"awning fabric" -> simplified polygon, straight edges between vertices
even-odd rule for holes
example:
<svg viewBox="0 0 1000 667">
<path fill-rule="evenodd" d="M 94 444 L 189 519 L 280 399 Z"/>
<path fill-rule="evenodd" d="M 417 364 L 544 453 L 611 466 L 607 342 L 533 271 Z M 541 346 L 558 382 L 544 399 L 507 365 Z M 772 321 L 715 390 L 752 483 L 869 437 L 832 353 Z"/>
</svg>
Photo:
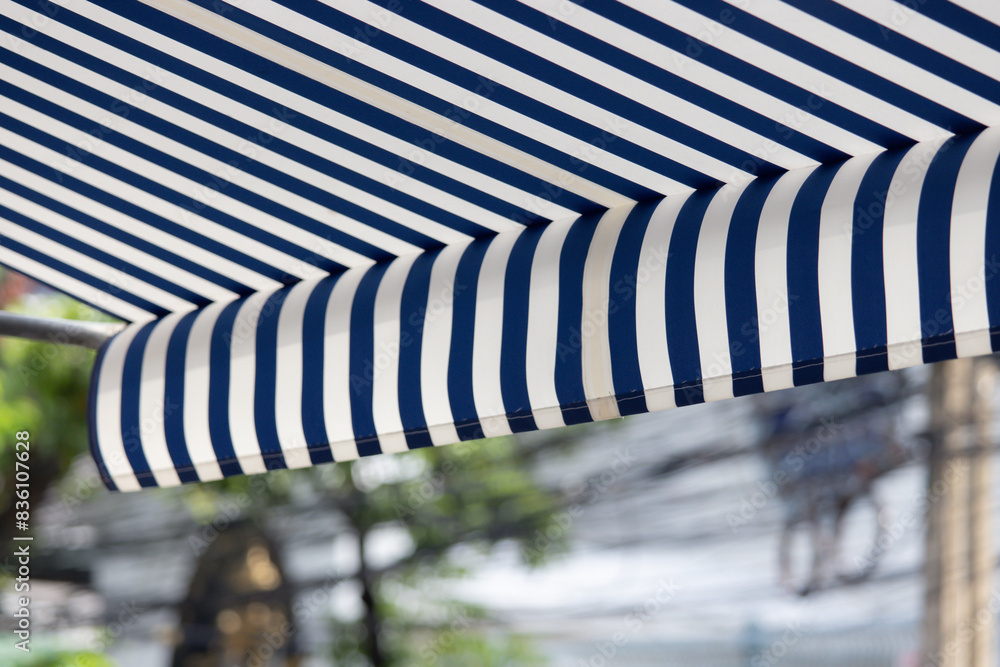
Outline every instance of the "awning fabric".
<svg viewBox="0 0 1000 667">
<path fill-rule="evenodd" d="M 897 3 L 890 0 L 587 0 L 432 0 L 422 3 L 399 0 L 148 0 L 144 2 L 0 0 L 0 262 L 134 323 L 103 349 L 95 370 L 91 422 L 95 453 L 110 485 L 124 490 L 318 462 L 605 418 L 993 350 L 998 303 L 995 259 L 1000 108 L 1000 12 L 988 1 Z"/>
</svg>

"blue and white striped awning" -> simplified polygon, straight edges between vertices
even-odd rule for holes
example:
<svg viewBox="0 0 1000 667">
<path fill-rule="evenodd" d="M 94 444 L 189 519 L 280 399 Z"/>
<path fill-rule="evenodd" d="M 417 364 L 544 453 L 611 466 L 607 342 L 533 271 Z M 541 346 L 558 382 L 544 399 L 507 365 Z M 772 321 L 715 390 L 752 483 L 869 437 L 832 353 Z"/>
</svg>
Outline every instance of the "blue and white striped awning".
<svg viewBox="0 0 1000 667">
<path fill-rule="evenodd" d="M 109 0 L 0 0 L 0 262 L 134 323 L 103 349 L 95 369 L 91 414 L 94 451 L 110 485 L 123 490 L 289 467 L 610 417 L 991 351 L 1000 341 L 1000 258 L 1000 97 L 1000 5 L 987 1 L 900 3 L 889 0 L 587 0 L 429 0 L 148 0 L 126 4 Z"/>
</svg>

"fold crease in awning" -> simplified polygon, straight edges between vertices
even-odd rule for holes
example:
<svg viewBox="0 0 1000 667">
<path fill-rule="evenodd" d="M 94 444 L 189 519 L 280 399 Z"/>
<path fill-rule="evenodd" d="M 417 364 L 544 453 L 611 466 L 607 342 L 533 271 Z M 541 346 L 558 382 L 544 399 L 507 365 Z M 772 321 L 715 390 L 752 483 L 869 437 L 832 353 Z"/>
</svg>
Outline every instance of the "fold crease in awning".
<svg viewBox="0 0 1000 667">
<path fill-rule="evenodd" d="M 93 452 L 108 486 L 129 490 L 340 460 L 632 414 L 994 351 L 1000 342 L 1000 230 L 1000 14 L 987 3 L 774 0 L 480 1 L 149 0 L 145 2 L 0 0 L 0 262 L 131 322 L 101 350 L 94 370 L 90 413 Z"/>
</svg>

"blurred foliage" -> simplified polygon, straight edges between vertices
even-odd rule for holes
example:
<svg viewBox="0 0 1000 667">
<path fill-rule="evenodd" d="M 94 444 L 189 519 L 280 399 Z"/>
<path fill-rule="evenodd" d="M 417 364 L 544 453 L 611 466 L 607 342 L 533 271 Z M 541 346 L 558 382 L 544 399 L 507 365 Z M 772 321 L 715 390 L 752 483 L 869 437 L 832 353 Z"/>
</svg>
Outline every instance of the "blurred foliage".
<svg viewBox="0 0 1000 667">
<path fill-rule="evenodd" d="M 450 556 L 458 546 L 485 554 L 500 542 L 515 545 L 526 564 L 535 566 L 565 546 L 565 527 L 554 523 L 562 498 L 536 482 L 530 470 L 536 451 L 509 437 L 297 470 L 277 470 L 265 475 L 236 477 L 187 487 L 180 493 L 194 519 L 206 525 L 235 503 L 244 519 L 259 519 L 277 505 L 329 507 L 358 539 L 360 570 L 349 577 L 359 584 L 364 612 L 361 618 L 333 621 L 335 664 L 379 667 L 418 664 L 529 665 L 542 664 L 524 639 L 483 634 L 476 626 L 485 622 L 483 611 L 449 599 L 426 584 L 464 576 L 463 566 Z M 48 489 L 62 478 L 75 458 L 88 451 L 87 412 L 88 383 L 95 356 L 93 351 L 47 342 L 0 338 L 0 540 L 6 541 L 13 529 L 13 445 L 16 431 L 31 432 L 31 500 L 34 508 Z M 69 298 L 47 293 L 30 296 L 30 308 L 16 302 L 2 305 L 9 310 L 74 320 L 106 320 L 111 319 Z M 366 549 L 372 533 L 389 529 L 405 536 L 410 548 L 394 562 L 372 567 Z M 110 664 L 99 656 L 53 652 L 31 653 L 31 662 L 8 663 L 35 667 L 65 665 L 103 667 Z M 538 543 L 541 535 L 545 548 L 523 548 Z"/>
<path fill-rule="evenodd" d="M 29 430 L 33 436 L 45 439 L 47 452 L 54 452 L 62 458 L 71 457 L 86 450 L 86 399 L 90 372 L 95 356 L 94 350 L 12 338 L 0 338 L 0 397 L 4 408 L 0 415 L 0 438 L 6 448 L 11 446 L 15 431 Z M 85 307 L 66 297 L 53 296 L 40 302 L 47 316 L 81 320 Z"/>
<path fill-rule="evenodd" d="M 31 651 L 27 652 L 14 650 L 0 654 L 4 667 L 115 667 L 115 663 L 105 656 L 90 652 L 69 651 L 43 648 L 37 646 L 33 640 Z"/>
<path fill-rule="evenodd" d="M 331 619 L 333 664 L 363 667 L 392 667 L 417 664 L 532 665 L 543 664 L 526 640 L 516 637 L 487 637 L 476 627 L 487 621 L 483 611 L 447 598 L 440 583 L 466 575 L 465 567 L 451 555 L 459 548 L 485 554 L 502 542 L 516 547 L 526 565 L 535 566 L 566 547 L 566 527 L 554 521 L 563 501 L 560 495 L 536 482 L 531 472 L 534 455 L 545 447 L 528 448 L 511 436 L 437 448 L 423 448 L 400 455 L 387 455 L 298 470 L 279 470 L 263 475 L 231 478 L 187 488 L 186 501 L 192 512 L 208 524 L 227 504 L 245 507 L 248 519 L 274 505 L 295 500 L 309 506 L 328 507 L 357 539 L 359 570 L 344 577 L 357 583 L 363 610 L 359 618 Z M 372 565 L 366 552 L 373 532 L 393 531 L 409 545 L 405 552 L 389 564 Z"/>
<path fill-rule="evenodd" d="M 89 450 L 87 428 L 87 397 L 90 374 L 96 354 L 93 350 L 59 344 L 58 333 L 52 343 L 0 337 L 0 539 L 7 540 L 13 529 L 13 490 L 15 433 L 22 431 L 30 432 L 31 501 L 33 505 L 40 502 L 46 490 L 64 474 L 74 459 Z M 74 320 L 111 321 L 108 317 L 70 298 L 52 293 L 30 296 L 30 314 Z M 27 305 L 22 302 L 7 305 L 6 309 L 15 312 L 28 310 Z"/>
</svg>

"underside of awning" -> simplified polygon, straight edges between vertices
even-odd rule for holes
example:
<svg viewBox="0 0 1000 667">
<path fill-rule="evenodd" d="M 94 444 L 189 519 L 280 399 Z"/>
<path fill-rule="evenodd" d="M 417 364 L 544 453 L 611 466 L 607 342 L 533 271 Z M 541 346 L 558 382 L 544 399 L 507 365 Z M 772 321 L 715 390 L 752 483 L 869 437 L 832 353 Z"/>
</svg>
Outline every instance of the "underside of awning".
<svg viewBox="0 0 1000 667">
<path fill-rule="evenodd" d="M 95 368 L 91 420 L 95 455 L 110 486 L 125 490 L 291 467 L 612 417 L 993 351 L 1000 342 L 1000 169 L 1000 12 L 988 1 L 897 3 L 890 0 L 632 0 L 628 1 L 368 0 L 149 0 L 145 2 L 0 0 L 0 262 L 134 323 L 103 348 Z"/>
</svg>

